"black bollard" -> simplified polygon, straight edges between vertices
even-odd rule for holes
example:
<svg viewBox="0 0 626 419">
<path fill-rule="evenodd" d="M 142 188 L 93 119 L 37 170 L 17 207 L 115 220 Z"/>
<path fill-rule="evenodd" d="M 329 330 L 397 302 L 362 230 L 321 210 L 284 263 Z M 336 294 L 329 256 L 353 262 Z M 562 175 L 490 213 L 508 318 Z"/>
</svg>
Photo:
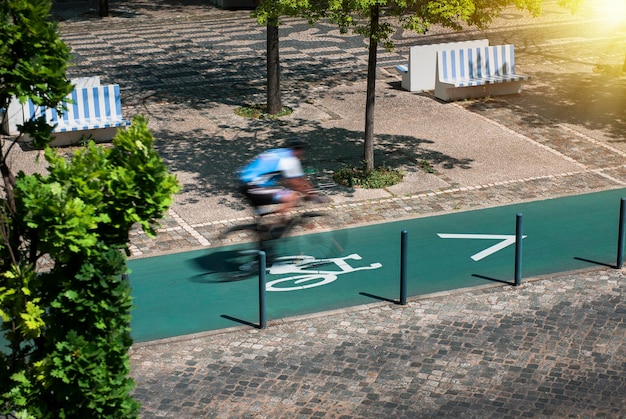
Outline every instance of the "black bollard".
<svg viewBox="0 0 626 419">
<path fill-rule="evenodd" d="M 266 254 L 263 250 L 258 252 L 259 260 L 259 315 L 260 323 L 259 327 L 264 330 L 267 326 L 266 303 Z"/>
<path fill-rule="evenodd" d="M 401 231 L 401 249 L 400 272 L 400 305 L 407 305 L 407 266 L 408 252 L 407 248 L 408 238 L 408 234 L 406 230 Z"/>
<path fill-rule="evenodd" d="M 621 269 L 624 264 L 624 253 L 626 229 L 625 230 L 626 216 L 626 198 L 621 198 L 620 211 L 619 223 L 618 236 L 617 259 L 616 269 Z"/>
<path fill-rule="evenodd" d="M 523 226 L 522 217 L 522 213 L 518 213 L 516 216 L 516 230 L 515 253 L 515 273 L 514 277 L 515 281 L 515 286 L 521 285 L 522 257 Z"/>
</svg>

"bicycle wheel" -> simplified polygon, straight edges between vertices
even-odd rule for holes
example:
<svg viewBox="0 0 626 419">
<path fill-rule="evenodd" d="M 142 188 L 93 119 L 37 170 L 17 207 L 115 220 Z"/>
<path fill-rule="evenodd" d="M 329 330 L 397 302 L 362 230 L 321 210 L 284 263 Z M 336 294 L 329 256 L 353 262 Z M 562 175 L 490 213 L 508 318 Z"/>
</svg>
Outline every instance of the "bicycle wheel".
<svg viewBox="0 0 626 419">
<path fill-rule="evenodd" d="M 318 231 L 324 229 L 324 220 L 325 214 L 318 212 L 311 212 L 300 215 L 292 221 L 280 237 L 272 240 L 267 240 L 263 242 L 263 249 L 268 255 L 268 260 L 287 257 L 310 256 L 318 259 L 322 259 L 341 256 L 344 250 L 347 241 L 346 237 L 347 233 L 346 230 L 334 230 Z M 315 232 L 311 231 L 319 230 Z"/>
<path fill-rule="evenodd" d="M 215 260 L 213 265 L 212 282 L 226 282 L 246 279 L 258 276 L 258 257 L 259 245 L 263 232 L 259 230 L 259 225 L 256 223 L 249 223 L 229 227 L 223 232 L 218 237 L 225 246 L 230 244 L 238 246 L 235 249 L 219 252 L 219 256 L 214 258 Z"/>
</svg>

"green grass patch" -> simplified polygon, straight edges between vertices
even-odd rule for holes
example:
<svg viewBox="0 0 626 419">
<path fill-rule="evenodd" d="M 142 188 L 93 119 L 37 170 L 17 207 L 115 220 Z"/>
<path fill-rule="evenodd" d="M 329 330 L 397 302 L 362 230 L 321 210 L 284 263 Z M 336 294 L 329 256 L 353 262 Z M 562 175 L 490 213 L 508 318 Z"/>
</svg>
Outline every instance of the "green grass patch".
<svg viewBox="0 0 626 419">
<path fill-rule="evenodd" d="M 419 163 L 419 166 L 424 172 L 429 173 L 431 174 L 436 172 L 436 171 L 432 165 L 431 162 L 425 159 L 421 159 Z"/>
<path fill-rule="evenodd" d="M 238 108 L 234 111 L 235 114 L 241 117 L 253 119 L 275 119 L 292 114 L 293 110 L 289 107 L 283 106 L 281 111 L 277 114 L 269 114 L 267 111 L 267 106 L 264 104 L 255 104 L 253 105 L 248 105 L 242 106 Z"/>
<path fill-rule="evenodd" d="M 336 183 L 348 187 L 359 187 L 367 189 L 377 189 L 392 186 L 402 181 L 403 177 L 403 173 L 399 170 L 386 167 L 378 167 L 370 171 L 360 168 L 345 167 L 334 173 L 333 178 Z"/>
</svg>

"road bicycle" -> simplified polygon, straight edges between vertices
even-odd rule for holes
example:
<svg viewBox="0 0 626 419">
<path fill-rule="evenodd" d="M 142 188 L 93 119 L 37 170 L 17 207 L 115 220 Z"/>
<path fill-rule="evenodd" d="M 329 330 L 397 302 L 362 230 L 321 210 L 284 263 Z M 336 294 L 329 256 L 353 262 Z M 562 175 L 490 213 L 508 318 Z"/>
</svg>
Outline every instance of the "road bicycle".
<svg viewBox="0 0 626 419">
<path fill-rule="evenodd" d="M 215 270 L 219 281 L 230 281 L 244 279 L 258 275 L 258 251 L 265 251 L 268 269 L 270 274 L 291 264 L 296 271 L 298 266 L 306 266 L 311 268 L 317 265 L 331 264 L 330 258 L 340 256 L 344 249 L 346 230 L 328 230 L 326 220 L 328 212 L 328 205 L 301 200 L 300 205 L 290 214 L 287 223 L 279 223 L 277 213 L 271 208 L 255 208 L 252 222 L 230 226 L 217 237 L 225 244 L 230 243 L 232 238 L 247 241 L 243 249 L 222 252 L 220 259 L 215 261 Z M 336 185 L 329 183 L 317 185 L 316 192 L 322 196 L 326 196 L 327 191 Z M 305 234 L 318 230 L 319 234 Z M 272 272 L 273 263 L 278 267 Z"/>
</svg>

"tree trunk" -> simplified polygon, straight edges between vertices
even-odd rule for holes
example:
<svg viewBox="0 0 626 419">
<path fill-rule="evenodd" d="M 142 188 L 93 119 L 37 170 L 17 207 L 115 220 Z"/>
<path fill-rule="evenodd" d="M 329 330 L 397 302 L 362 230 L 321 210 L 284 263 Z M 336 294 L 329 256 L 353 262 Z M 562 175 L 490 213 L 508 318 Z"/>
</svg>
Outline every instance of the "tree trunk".
<svg viewBox="0 0 626 419">
<path fill-rule="evenodd" d="M 365 168 L 368 172 L 374 169 L 374 115 L 376 91 L 377 44 L 377 42 L 371 34 L 375 33 L 379 22 L 380 7 L 377 5 L 371 8 L 370 24 L 369 50 L 367 80 L 366 107 L 364 142 L 364 154 Z"/>
<path fill-rule="evenodd" d="M 5 199 L 11 218 L 15 217 L 17 213 L 14 193 L 14 189 L 16 184 L 16 179 L 13 173 L 7 163 L 7 157 L 2 149 L 2 145 L 0 145 L 0 175 L 3 179 Z M 0 220 L 0 222 L 4 222 L 4 220 Z"/>
<path fill-rule="evenodd" d="M 4 187 L 4 202 L 0 211 L 0 222 L 2 225 L 0 228 L 0 243 L 4 246 L 10 257 L 11 264 L 17 265 L 19 261 L 20 248 L 22 244 L 22 234 L 19 227 L 19 224 L 15 222 L 17 215 L 17 211 L 14 190 L 16 183 L 16 179 L 7 162 L 7 158 L 10 148 L 6 151 L 2 149 L 3 145 L 0 145 L 0 173 Z"/>
<path fill-rule="evenodd" d="M 102 17 L 108 17 L 109 15 L 109 1 L 107 0 L 99 0 L 99 16 Z"/>
<path fill-rule="evenodd" d="M 267 36 L 267 112 L 270 114 L 277 114 L 281 112 L 282 108 L 280 93 L 280 74 L 279 51 L 279 29 L 277 24 L 268 23 L 266 28 Z"/>
</svg>

